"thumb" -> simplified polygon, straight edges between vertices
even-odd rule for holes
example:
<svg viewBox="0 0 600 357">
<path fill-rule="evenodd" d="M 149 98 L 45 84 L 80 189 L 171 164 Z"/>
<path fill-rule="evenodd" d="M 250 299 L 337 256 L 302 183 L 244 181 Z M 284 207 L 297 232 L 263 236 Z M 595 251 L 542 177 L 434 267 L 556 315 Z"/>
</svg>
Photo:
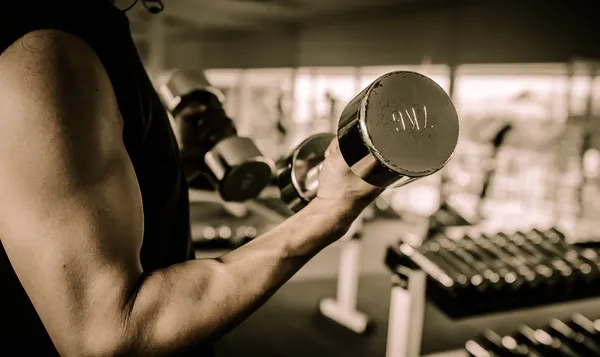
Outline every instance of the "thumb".
<svg viewBox="0 0 600 357">
<path fill-rule="evenodd" d="M 330 155 L 339 151 L 339 144 L 337 138 L 333 138 L 325 152 L 325 158 L 329 157 Z"/>
</svg>

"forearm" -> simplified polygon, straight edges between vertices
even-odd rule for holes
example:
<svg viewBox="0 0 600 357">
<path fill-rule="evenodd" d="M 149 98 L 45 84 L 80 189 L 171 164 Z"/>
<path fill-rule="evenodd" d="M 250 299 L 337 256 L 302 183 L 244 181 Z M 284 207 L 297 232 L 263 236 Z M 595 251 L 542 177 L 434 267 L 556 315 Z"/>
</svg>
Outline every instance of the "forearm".
<svg viewBox="0 0 600 357">
<path fill-rule="evenodd" d="M 208 341 L 232 327 L 257 308 L 316 254 L 323 248 L 343 235 L 350 222 L 350 208 L 332 207 L 327 203 L 316 200 L 303 210 L 264 235 L 216 260 L 196 260 L 170 267 L 151 276 L 143 283 L 135 301 L 130 321 L 136 324 L 137 336 L 143 336 L 145 341 L 138 341 L 137 346 L 144 346 L 143 354 L 167 354 Z"/>
</svg>

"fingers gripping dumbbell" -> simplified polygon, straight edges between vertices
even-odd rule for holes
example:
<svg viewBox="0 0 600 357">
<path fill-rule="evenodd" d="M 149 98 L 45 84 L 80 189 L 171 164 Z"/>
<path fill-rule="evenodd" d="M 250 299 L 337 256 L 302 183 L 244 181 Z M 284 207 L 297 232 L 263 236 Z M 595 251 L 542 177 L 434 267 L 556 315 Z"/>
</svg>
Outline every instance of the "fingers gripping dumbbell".
<svg viewBox="0 0 600 357">
<path fill-rule="evenodd" d="M 211 86 L 202 72 L 185 72 L 177 70 L 168 74 L 162 81 L 158 91 L 167 109 L 175 119 L 184 170 L 189 184 L 193 189 L 199 177 L 205 178 L 224 200 L 241 202 L 258 196 L 263 189 L 271 182 L 274 164 L 264 156 L 251 139 L 239 136 L 233 121 L 227 115 L 223 107 L 224 96 L 222 92 Z"/>
<path fill-rule="evenodd" d="M 459 133 L 459 125 L 457 112 L 449 96 L 439 85 L 429 78 L 414 72 L 398 71 L 383 75 L 370 84 L 348 103 L 341 115 L 336 134 L 315 134 L 300 144 L 287 159 L 277 168 L 278 182 L 282 199 L 293 211 L 298 211 L 315 197 L 318 189 L 318 178 L 326 150 L 333 138 L 337 138 L 342 156 L 353 173 L 371 185 L 379 187 L 398 187 L 435 173 L 445 166 L 455 149 Z"/>
</svg>

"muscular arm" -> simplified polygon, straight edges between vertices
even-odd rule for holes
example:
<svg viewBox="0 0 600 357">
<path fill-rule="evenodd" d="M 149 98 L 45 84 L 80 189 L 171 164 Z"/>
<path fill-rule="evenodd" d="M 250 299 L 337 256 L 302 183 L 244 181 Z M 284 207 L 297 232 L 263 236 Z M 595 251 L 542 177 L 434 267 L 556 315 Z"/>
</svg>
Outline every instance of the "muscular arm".
<svg viewBox="0 0 600 357">
<path fill-rule="evenodd" d="M 143 208 L 135 174 L 122 140 L 122 123 L 111 84 L 99 60 L 88 46 L 73 36 L 56 31 L 39 31 L 26 36 L 27 46 L 18 41 L 0 56 L 0 237 L 11 263 L 57 348 L 64 356 L 167 355 L 209 340 L 244 317 L 268 297 L 328 242 L 332 241 L 342 233 L 340 218 L 347 208 L 334 207 L 318 200 L 278 227 L 247 245 L 216 260 L 191 261 L 154 272 L 142 272 L 139 255 L 143 234 Z"/>
</svg>

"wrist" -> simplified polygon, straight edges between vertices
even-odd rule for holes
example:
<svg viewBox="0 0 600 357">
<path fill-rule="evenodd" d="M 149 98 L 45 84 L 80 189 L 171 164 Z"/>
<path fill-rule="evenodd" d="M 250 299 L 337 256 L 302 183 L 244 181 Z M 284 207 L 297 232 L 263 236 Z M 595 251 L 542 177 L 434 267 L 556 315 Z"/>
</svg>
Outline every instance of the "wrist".
<svg viewBox="0 0 600 357">
<path fill-rule="evenodd" d="M 315 216 L 314 219 L 319 222 L 327 222 L 326 226 L 327 226 L 334 230 L 343 234 L 356 219 L 366 206 L 351 200 L 334 200 L 317 197 L 311 201 L 306 208 L 307 211 L 311 211 Z"/>
<path fill-rule="evenodd" d="M 353 221 L 357 218 L 361 211 L 354 205 L 347 202 L 338 202 L 338 200 L 332 200 L 317 198 L 312 200 L 309 204 L 297 213 L 269 232 L 266 235 L 273 236 L 278 245 L 282 245 L 285 258 L 301 258 L 312 257 L 324 248 L 338 240 L 348 231 Z"/>
</svg>

